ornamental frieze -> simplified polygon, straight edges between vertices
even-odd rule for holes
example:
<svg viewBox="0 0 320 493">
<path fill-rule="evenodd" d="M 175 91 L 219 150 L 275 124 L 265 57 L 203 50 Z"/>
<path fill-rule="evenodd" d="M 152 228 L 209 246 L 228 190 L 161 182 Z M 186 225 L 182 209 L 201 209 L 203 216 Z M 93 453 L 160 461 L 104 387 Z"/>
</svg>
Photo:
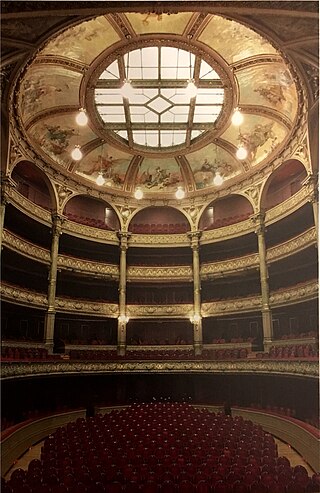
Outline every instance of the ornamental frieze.
<svg viewBox="0 0 320 493">
<path fill-rule="evenodd" d="M 107 302 L 101 302 L 91 301 L 79 299 L 67 299 L 62 297 L 60 298 L 56 298 L 55 307 L 57 311 L 62 312 L 69 312 L 74 313 L 79 312 L 82 314 L 94 314 L 114 318 L 118 316 L 118 304 L 111 303 Z"/>
<path fill-rule="evenodd" d="M 66 221 L 64 224 L 63 230 L 68 233 L 74 233 L 78 236 L 82 236 L 82 237 L 94 239 L 94 240 L 111 244 L 111 243 L 115 244 L 119 243 L 116 232 L 112 231 L 102 230 L 103 229 L 94 228 L 71 221 Z"/>
<path fill-rule="evenodd" d="M 219 241 L 246 234 L 252 231 L 252 225 L 249 219 L 241 222 L 211 230 L 204 231 L 201 239 L 201 243 L 210 243 L 215 241 Z"/>
<path fill-rule="evenodd" d="M 307 231 L 296 237 L 282 244 L 277 245 L 268 249 L 267 254 L 267 261 L 273 261 L 286 256 L 289 254 L 294 253 L 311 245 L 316 243 L 317 239 L 316 236 L 316 232 L 315 228 L 312 228 Z"/>
<path fill-rule="evenodd" d="M 16 303 L 34 307 L 47 308 L 47 297 L 46 295 L 23 289 L 17 286 L 8 285 L 2 282 L 0 289 L 1 296 L 3 301 L 13 301 Z"/>
<path fill-rule="evenodd" d="M 178 304 L 174 305 L 127 305 L 126 310 L 127 316 L 134 318 L 155 318 L 159 317 L 182 318 L 187 318 L 192 312 L 193 308 L 193 304 Z"/>
<path fill-rule="evenodd" d="M 289 302 L 304 301 L 316 298 L 318 294 L 319 286 L 317 282 L 313 280 L 307 283 L 302 284 L 291 288 L 286 288 L 285 290 L 278 292 L 273 292 L 270 296 L 270 306 L 278 306 L 291 303 Z"/>
<path fill-rule="evenodd" d="M 13 363 L 2 363 L 2 379 L 26 376 L 51 375 L 53 374 L 96 373 L 106 374 L 111 373 L 173 373 L 196 373 L 219 374 L 223 373 L 236 374 L 242 373 L 269 374 L 300 376 L 311 378 L 318 378 L 319 372 L 318 361 L 283 361 L 257 360 L 225 361 L 221 360 L 217 361 L 174 361 L 170 360 L 164 361 L 149 361 L 93 362 L 75 362 L 69 361 Z"/>
<path fill-rule="evenodd" d="M 201 267 L 201 277 L 204 278 L 209 277 L 214 274 L 218 275 L 221 274 L 226 275 L 226 273 L 246 269 L 259 267 L 259 257 L 257 253 L 250 255 L 238 258 L 233 258 L 229 260 L 203 264 Z"/>
<path fill-rule="evenodd" d="M 8 247 L 18 253 L 25 255 L 30 258 L 32 258 L 38 261 L 48 264 L 50 263 L 50 252 L 39 246 L 37 246 L 27 241 L 16 236 L 7 230 L 3 230 L 3 243 Z"/>
<path fill-rule="evenodd" d="M 96 262 L 73 258 L 65 256 L 59 255 L 58 260 L 58 267 L 78 272 L 82 272 L 91 273 L 96 276 L 111 277 L 114 279 L 119 279 L 119 268 L 117 265 L 113 265 L 109 264 Z"/>
<path fill-rule="evenodd" d="M 193 274 L 191 266 L 183 266 L 157 267 L 129 267 L 127 270 L 127 279 L 136 281 L 148 279 L 148 280 L 152 279 L 161 281 L 164 280 L 182 279 L 189 280 L 191 279 Z"/>
<path fill-rule="evenodd" d="M 186 234 L 165 234 L 163 235 L 159 234 L 149 235 L 137 234 L 133 234 L 130 240 L 130 245 L 138 245 L 140 246 L 145 245 L 158 247 L 161 246 L 172 246 L 176 247 L 181 246 L 189 246 L 189 240 Z"/>
<path fill-rule="evenodd" d="M 262 304 L 262 300 L 261 296 L 255 296 L 251 297 L 238 299 L 230 299 L 222 301 L 217 301 L 202 303 L 201 308 L 201 313 L 203 317 L 214 316 L 226 314 L 243 312 L 256 311 L 260 311 Z"/>
<path fill-rule="evenodd" d="M 36 220 L 41 220 L 51 225 L 51 212 L 46 210 L 27 199 L 13 188 L 11 188 L 8 194 L 8 196 L 18 209 L 30 217 Z"/>
<path fill-rule="evenodd" d="M 281 219 L 289 215 L 296 210 L 300 208 L 303 204 L 307 202 L 308 197 L 307 192 L 303 187 L 300 190 L 287 200 L 276 206 L 266 212 L 266 223 L 272 223 Z"/>
</svg>

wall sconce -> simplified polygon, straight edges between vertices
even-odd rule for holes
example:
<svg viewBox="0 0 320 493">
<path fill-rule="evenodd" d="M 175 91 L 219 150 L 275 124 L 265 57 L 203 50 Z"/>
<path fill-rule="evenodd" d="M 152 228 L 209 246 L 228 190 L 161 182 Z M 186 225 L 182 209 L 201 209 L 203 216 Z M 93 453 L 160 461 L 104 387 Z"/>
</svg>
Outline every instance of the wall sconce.
<svg viewBox="0 0 320 493">
<path fill-rule="evenodd" d="M 127 317 L 127 316 L 123 314 L 119 316 L 118 319 L 119 322 L 124 324 L 128 322 L 129 321 L 129 317 Z"/>
</svg>

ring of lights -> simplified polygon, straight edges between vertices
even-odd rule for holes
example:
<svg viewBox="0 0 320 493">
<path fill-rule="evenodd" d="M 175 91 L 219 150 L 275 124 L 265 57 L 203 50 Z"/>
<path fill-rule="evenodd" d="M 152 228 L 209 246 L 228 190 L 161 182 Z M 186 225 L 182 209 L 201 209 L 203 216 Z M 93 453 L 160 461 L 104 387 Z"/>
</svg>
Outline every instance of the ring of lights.
<svg viewBox="0 0 320 493">
<path fill-rule="evenodd" d="M 205 49 L 199 42 L 186 42 L 184 38 L 179 38 L 168 35 L 160 39 L 153 36 L 147 36 L 142 40 L 135 40 L 118 43 L 116 47 L 110 48 L 100 55 L 91 66 L 83 80 L 81 88 L 81 99 L 86 106 L 90 119 L 91 124 L 95 132 L 101 139 L 120 149 L 125 149 L 130 152 L 137 152 L 141 155 L 151 157 L 180 155 L 185 151 L 189 152 L 201 148 L 216 139 L 224 130 L 229 122 L 232 111 L 237 104 L 238 96 L 238 89 L 233 72 L 220 55 L 212 50 Z M 224 91 L 224 99 L 219 116 L 212 125 L 204 124 L 205 131 L 198 137 L 191 140 L 188 146 L 184 143 L 168 147 L 148 147 L 130 142 L 114 134 L 113 130 L 106 129 L 97 108 L 95 101 L 95 90 L 99 79 L 104 70 L 120 57 L 124 57 L 136 50 L 151 47 L 160 47 L 158 46 L 175 48 L 191 53 L 205 62 L 217 73 L 221 81 L 221 85 Z M 101 145 L 100 141 L 97 145 Z"/>
</svg>

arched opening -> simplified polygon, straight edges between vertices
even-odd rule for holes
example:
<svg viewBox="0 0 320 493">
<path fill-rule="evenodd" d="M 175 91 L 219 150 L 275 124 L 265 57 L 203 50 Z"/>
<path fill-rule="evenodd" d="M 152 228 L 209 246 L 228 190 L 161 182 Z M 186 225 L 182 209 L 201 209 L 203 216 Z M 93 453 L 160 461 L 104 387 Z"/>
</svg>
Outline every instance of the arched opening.
<svg viewBox="0 0 320 493">
<path fill-rule="evenodd" d="M 190 230 L 190 225 L 186 217 L 179 211 L 170 207 L 148 207 L 138 212 L 132 220 L 129 226 L 129 231 L 134 233 L 149 234 L 165 234 L 184 233 Z"/>
<path fill-rule="evenodd" d="M 261 204 L 263 209 L 268 210 L 283 202 L 299 191 L 301 189 L 303 180 L 306 178 L 307 174 L 305 167 L 297 160 L 292 159 L 286 162 L 275 171 L 271 176 L 268 182 L 267 182 L 264 190 Z"/>
<path fill-rule="evenodd" d="M 31 162 L 21 161 L 15 167 L 12 173 L 12 178 L 16 183 L 18 192 L 32 202 L 47 210 L 54 209 L 53 202 L 49 187 L 47 183 L 46 175 L 33 164 Z"/>
<path fill-rule="evenodd" d="M 101 229 L 112 230 L 116 230 L 120 229 L 120 225 L 119 220 L 115 212 L 110 205 L 100 200 L 80 195 L 70 199 L 64 209 L 64 214 L 72 221 L 89 226 Z"/>
<path fill-rule="evenodd" d="M 199 230 L 208 230 L 230 225 L 247 219 L 253 212 L 252 206 L 248 200 L 242 196 L 238 195 L 234 195 L 217 200 L 209 204 L 203 212 L 199 222 Z"/>
</svg>

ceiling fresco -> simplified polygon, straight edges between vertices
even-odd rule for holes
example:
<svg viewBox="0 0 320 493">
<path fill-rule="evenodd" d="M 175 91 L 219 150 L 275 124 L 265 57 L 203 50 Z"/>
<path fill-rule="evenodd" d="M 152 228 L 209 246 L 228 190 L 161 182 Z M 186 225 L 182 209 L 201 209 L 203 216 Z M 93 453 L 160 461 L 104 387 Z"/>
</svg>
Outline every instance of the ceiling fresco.
<svg viewBox="0 0 320 493">
<path fill-rule="evenodd" d="M 217 188 L 213 180 L 218 172 L 224 179 L 223 187 L 229 180 L 242 179 L 248 171 L 266 166 L 270 157 L 283 148 L 296 121 L 298 109 L 298 92 L 293 74 L 278 50 L 265 39 L 248 27 L 217 15 L 189 12 L 166 14 L 143 14 L 130 12 L 126 14 L 107 14 L 82 22 L 62 31 L 43 46 L 28 65 L 19 81 L 18 114 L 25 136 L 47 163 L 92 186 L 112 189 L 131 195 L 137 186 L 150 196 L 171 194 L 180 186 L 190 193 L 205 189 L 213 190 Z M 130 76 L 135 96 L 131 100 L 121 94 L 121 86 Z M 78 127 L 75 118 L 80 107 L 85 108 L 89 120 L 86 126 Z M 239 127 L 232 124 L 231 116 L 238 106 L 245 118 Z M 197 95 L 185 97 L 189 75 L 197 87 Z M 246 160 L 239 160 L 235 153 L 242 143 L 247 148 L 248 154 Z M 78 161 L 73 160 L 71 153 L 75 146 L 80 146 L 84 157 Z M 97 186 L 97 178 L 103 176 L 103 184 Z"/>
</svg>

